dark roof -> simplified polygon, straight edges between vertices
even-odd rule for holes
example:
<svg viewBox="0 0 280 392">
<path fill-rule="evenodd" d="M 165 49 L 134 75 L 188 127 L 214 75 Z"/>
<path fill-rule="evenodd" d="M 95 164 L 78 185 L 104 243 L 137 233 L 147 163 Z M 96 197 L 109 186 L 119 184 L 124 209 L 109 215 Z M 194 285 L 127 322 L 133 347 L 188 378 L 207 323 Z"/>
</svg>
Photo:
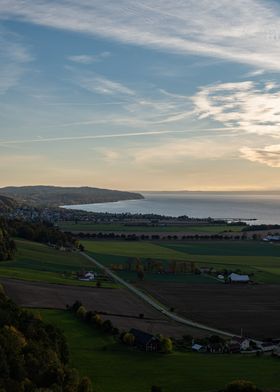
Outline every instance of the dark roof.
<svg viewBox="0 0 280 392">
<path fill-rule="evenodd" d="M 141 344 L 144 345 L 148 344 L 151 340 L 158 340 L 157 338 L 150 334 L 140 330 L 134 328 L 130 330 L 130 333 L 134 335 L 136 342 Z"/>
</svg>

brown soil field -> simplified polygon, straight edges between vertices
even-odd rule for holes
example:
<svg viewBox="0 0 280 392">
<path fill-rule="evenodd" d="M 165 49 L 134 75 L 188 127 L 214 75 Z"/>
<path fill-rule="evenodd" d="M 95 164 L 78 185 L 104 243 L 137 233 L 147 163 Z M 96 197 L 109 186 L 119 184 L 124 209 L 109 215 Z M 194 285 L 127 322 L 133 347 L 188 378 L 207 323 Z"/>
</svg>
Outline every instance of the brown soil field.
<svg viewBox="0 0 280 392">
<path fill-rule="evenodd" d="M 176 313 L 184 316 L 189 319 L 200 323 L 236 334 L 240 335 L 242 329 L 244 335 L 257 338 L 267 338 L 271 337 L 276 338 L 280 338 L 280 285 L 223 285 L 219 284 L 203 285 L 188 285 L 179 283 L 155 282 L 141 282 L 138 286 L 148 292 L 163 304 L 174 308 Z"/>
<path fill-rule="evenodd" d="M 59 285 L 10 279 L 0 279 L 0 284 L 3 284 L 6 294 L 15 302 L 20 306 L 34 308 L 44 308 L 65 309 L 67 304 L 71 305 L 77 300 L 81 301 L 85 307 L 89 310 L 100 312 L 107 312 L 108 314 L 100 316 L 105 320 L 110 319 L 115 326 L 122 330 L 128 330 L 132 328 L 138 328 L 144 331 L 156 334 L 160 333 L 166 336 L 180 337 L 185 334 L 190 334 L 196 337 L 204 336 L 206 332 L 201 331 L 175 323 L 166 318 L 160 313 L 131 293 L 124 289 L 90 288 L 86 287 Z M 143 319 L 138 318 L 140 313 L 144 315 Z"/>
</svg>

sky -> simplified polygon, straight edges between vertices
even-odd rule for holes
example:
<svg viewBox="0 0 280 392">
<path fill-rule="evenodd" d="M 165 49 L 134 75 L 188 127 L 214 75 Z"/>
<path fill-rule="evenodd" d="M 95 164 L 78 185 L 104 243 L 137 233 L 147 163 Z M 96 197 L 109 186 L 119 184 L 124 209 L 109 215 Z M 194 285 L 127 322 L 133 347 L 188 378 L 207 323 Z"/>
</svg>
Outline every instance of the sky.
<svg viewBox="0 0 280 392">
<path fill-rule="evenodd" d="M 90 186 L 128 190 L 233 190 L 280 189 L 280 1 L 248 0 L 117 0 L 0 0 L 0 186 L 41 184 L 67 186 Z"/>
</svg>

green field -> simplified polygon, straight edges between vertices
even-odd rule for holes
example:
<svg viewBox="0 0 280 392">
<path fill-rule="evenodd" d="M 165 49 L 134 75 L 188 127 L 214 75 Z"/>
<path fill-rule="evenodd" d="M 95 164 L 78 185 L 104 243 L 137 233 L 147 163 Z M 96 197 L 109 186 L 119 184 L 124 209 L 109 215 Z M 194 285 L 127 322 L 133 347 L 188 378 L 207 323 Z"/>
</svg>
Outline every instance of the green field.
<svg viewBox="0 0 280 392">
<path fill-rule="evenodd" d="M 177 233 L 181 232 L 206 233 L 215 234 L 227 231 L 235 232 L 237 233 L 242 231 L 242 229 L 246 226 L 242 225 L 194 225 L 160 226 L 128 226 L 121 224 L 97 224 L 85 222 L 80 222 L 76 223 L 72 221 L 63 221 L 59 222 L 59 226 L 62 230 L 67 231 L 95 232 L 122 232 L 145 233 L 151 233 L 155 232 L 160 233 Z"/>
<path fill-rule="evenodd" d="M 146 353 L 127 348 L 115 342 L 113 338 L 98 331 L 78 320 L 70 313 L 65 311 L 49 310 L 41 310 L 42 320 L 55 324 L 63 330 L 69 344 L 71 357 L 71 364 L 79 370 L 81 374 L 88 375 L 92 380 L 94 392 L 150 392 L 151 385 L 158 385 L 162 387 L 164 392 L 171 392 L 175 391 L 182 392 L 200 392 L 215 391 L 222 388 L 226 384 L 235 379 L 247 379 L 256 383 L 259 387 L 274 388 L 280 388 L 280 377 L 279 379 L 280 364 L 279 360 L 268 357 L 243 357 L 239 355 L 213 355 L 176 352 L 170 355 Z"/>
<path fill-rule="evenodd" d="M 83 270 L 92 270 L 93 266 L 91 262 L 82 257 L 79 253 L 67 252 L 60 251 L 39 243 L 22 240 L 16 240 L 17 251 L 14 260 L 0 262 L 0 276 L 21 279 L 25 280 L 40 281 L 51 283 L 64 284 L 94 286 L 95 282 L 86 282 L 78 281 L 75 276 L 75 272 Z M 103 286 L 112 286 L 112 283 L 104 283 Z"/>
<path fill-rule="evenodd" d="M 107 266 L 116 262 L 125 263 L 128 257 L 152 258 L 164 261 L 181 260 L 191 261 L 195 262 L 197 266 L 206 266 L 221 270 L 225 268 L 235 270 L 239 269 L 244 273 L 254 273 L 254 280 L 258 282 L 271 283 L 280 283 L 280 245 L 254 241 L 209 241 L 169 242 L 139 242 L 117 241 L 83 241 L 83 244 L 88 252 Z M 115 259 L 119 256 L 119 260 Z"/>
</svg>

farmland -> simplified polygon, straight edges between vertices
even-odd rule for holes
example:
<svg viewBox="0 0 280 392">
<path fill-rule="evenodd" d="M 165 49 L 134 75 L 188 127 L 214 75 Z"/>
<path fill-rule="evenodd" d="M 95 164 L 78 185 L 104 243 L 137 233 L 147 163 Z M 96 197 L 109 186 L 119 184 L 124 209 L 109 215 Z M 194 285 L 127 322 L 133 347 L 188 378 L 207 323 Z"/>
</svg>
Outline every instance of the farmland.
<svg viewBox="0 0 280 392">
<path fill-rule="evenodd" d="M 77 300 L 81 301 L 88 310 L 95 311 L 103 315 L 104 319 L 109 318 L 113 323 L 117 327 L 121 330 L 128 330 L 134 327 L 148 332 L 161 333 L 167 336 L 175 336 L 179 337 L 185 334 L 191 334 L 197 336 L 202 336 L 205 332 L 195 330 L 194 328 L 186 327 L 176 323 L 170 323 L 168 319 L 159 312 L 123 288 L 116 289 L 87 287 L 67 286 L 37 282 L 28 282 L 5 279 L 0 279 L 0 283 L 3 283 L 4 288 L 7 295 L 18 304 L 23 307 L 35 308 L 66 309 L 66 305 L 71 305 Z"/>
<path fill-rule="evenodd" d="M 184 232 L 193 233 L 204 233 L 215 234 L 227 231 L 237 233 L 243 231 L 241 230 L 246 226 L 242 225 L 207 225 L 203 224 L 199 225 L 172 225 L 162 226 L 158 225 L 150 226 L 140 225 L 134 226 L 114 223 L 110 224 L 99 224 L 88 222 L 78 222 L 76 223 L 72 221 L 59 221 L 59 226 L 62 230 L 66 231 L 81 232 L 121 232 L 144 233 L 180 233 Z"/>
<path fill-rule="evenodd" d="M 280 295 L 280 285 L 255 286 L 249 285 L 227 285 L 223 284 L 209 285 L 205 284 L 187 285 L 181 283 L 145 282 L 146 281 L 137 283 L 138 287 L 148 292 L 169 307 L 173 307 L 177 313 L 188 318 L 212 327 L 228 331 L 239 336 L 242 328 L 244 335 L 262 339 L 271 337 L 280 338 L 279 326 L 280 324 L 280 308 L 278 299 Z"/>
<path fill-rule="evenodd" d="M 114 267 L 115 272 L 128 281 L 135 284 L 141 289 L 150 294 L 164 305 L 189 319 L 215 328 L 219 328 L 240 335 L 241 328 L 250 336 L 259 338 L 270 337 L 280 337 L 278 327 L 280 323 L 278 299 L 280 295 L 280 267 L 279 246 L 275 244 L 261 243 L 254 241 L 230 242 L 224 241 L 198 242 L 155 242 L 119 242 L 85 241 L 84 244 L 88 252 L 100 262 L 109 267 Z M 193 262 L 195 266 L 202 266 L 219 270 L 238 270 L 244 273 L 250 273 L 254 281 L 262 284 L 240 286 L 238 285 L 223 284 L 213 275 L 196 274 L 192 273 L 169 273 L 173 260 L 178 260 L 178 265 L 185 260 L 187 265 Z M 128 270 L 131 260 L 134 260 L 134 267 L 140 264 L 145 268 L 143 277 L 139 279 L 137 270 Z M 147 270 L 149 263 L 153 265 L 153 261 L 155 266 L 160 266 L 158 271 Z"/>
<path fill-rule="evenodd" d="M 213 241 L 165 242 L 161 241 L 155 242 L 99 241 L 83 241 L 83 244 L 88 252 L 99 260 L 105 265 L 109 266 L 115 262 L 126 262 L 127 258 L 131 257 L 160 259 L 163 263 L 173 260 L 193 262 L 198 266 L 206 266 L 221 269 L 241 270 L 245 273 L 253 273 L 255 282 L 266 283 L 280 284 L 280 245 L 254 241 Z"/>
<path fill-rule="evenodd" d="M 75 273 L 78 271 L 83 270 L 92 269 L 92 264 L 81 256 L 80 256 L 78 252 L 65 252 L 54 249 L 42 244 L 23 240 L 16 240 L 17 251 L 14 260 L 8 261 L 2 261 L 0 264 L 0 277 L 7 277 L 34 281 L 38 281 L 61 284 L 82 285 L 95 285 L 95 283 L 84 282 L 76 280 Z M 113 285 L 110 283 L 103 283 L 110 286 Z"/>
<path fill-rule="evenodd" d="M 164 392 L 181 391 L 203 392 L 218 390 L 233 379 L 249 379 L 256 383 L 259 387 L 280 388 L 280 382 L 277 376 L 279 372 L 279 361 L 269 357 L 243 357 L 239 355 L 203 355 L 188 353 L 180 353 L 176 352 L 170 355 L 146 353 L 127 348 L 117 343 L 113 338 L 98 331 L 81 322 L 65 311 L 44 310 L 39 312 L 44 320 L 55 324 L 63 330 L 69 344 L 71 357 L 71 364 L 77 368 L 82 374 L 91 376 L 95 392 L 149 392 L 152 384 L 162 386 Z"/>
</svg>

